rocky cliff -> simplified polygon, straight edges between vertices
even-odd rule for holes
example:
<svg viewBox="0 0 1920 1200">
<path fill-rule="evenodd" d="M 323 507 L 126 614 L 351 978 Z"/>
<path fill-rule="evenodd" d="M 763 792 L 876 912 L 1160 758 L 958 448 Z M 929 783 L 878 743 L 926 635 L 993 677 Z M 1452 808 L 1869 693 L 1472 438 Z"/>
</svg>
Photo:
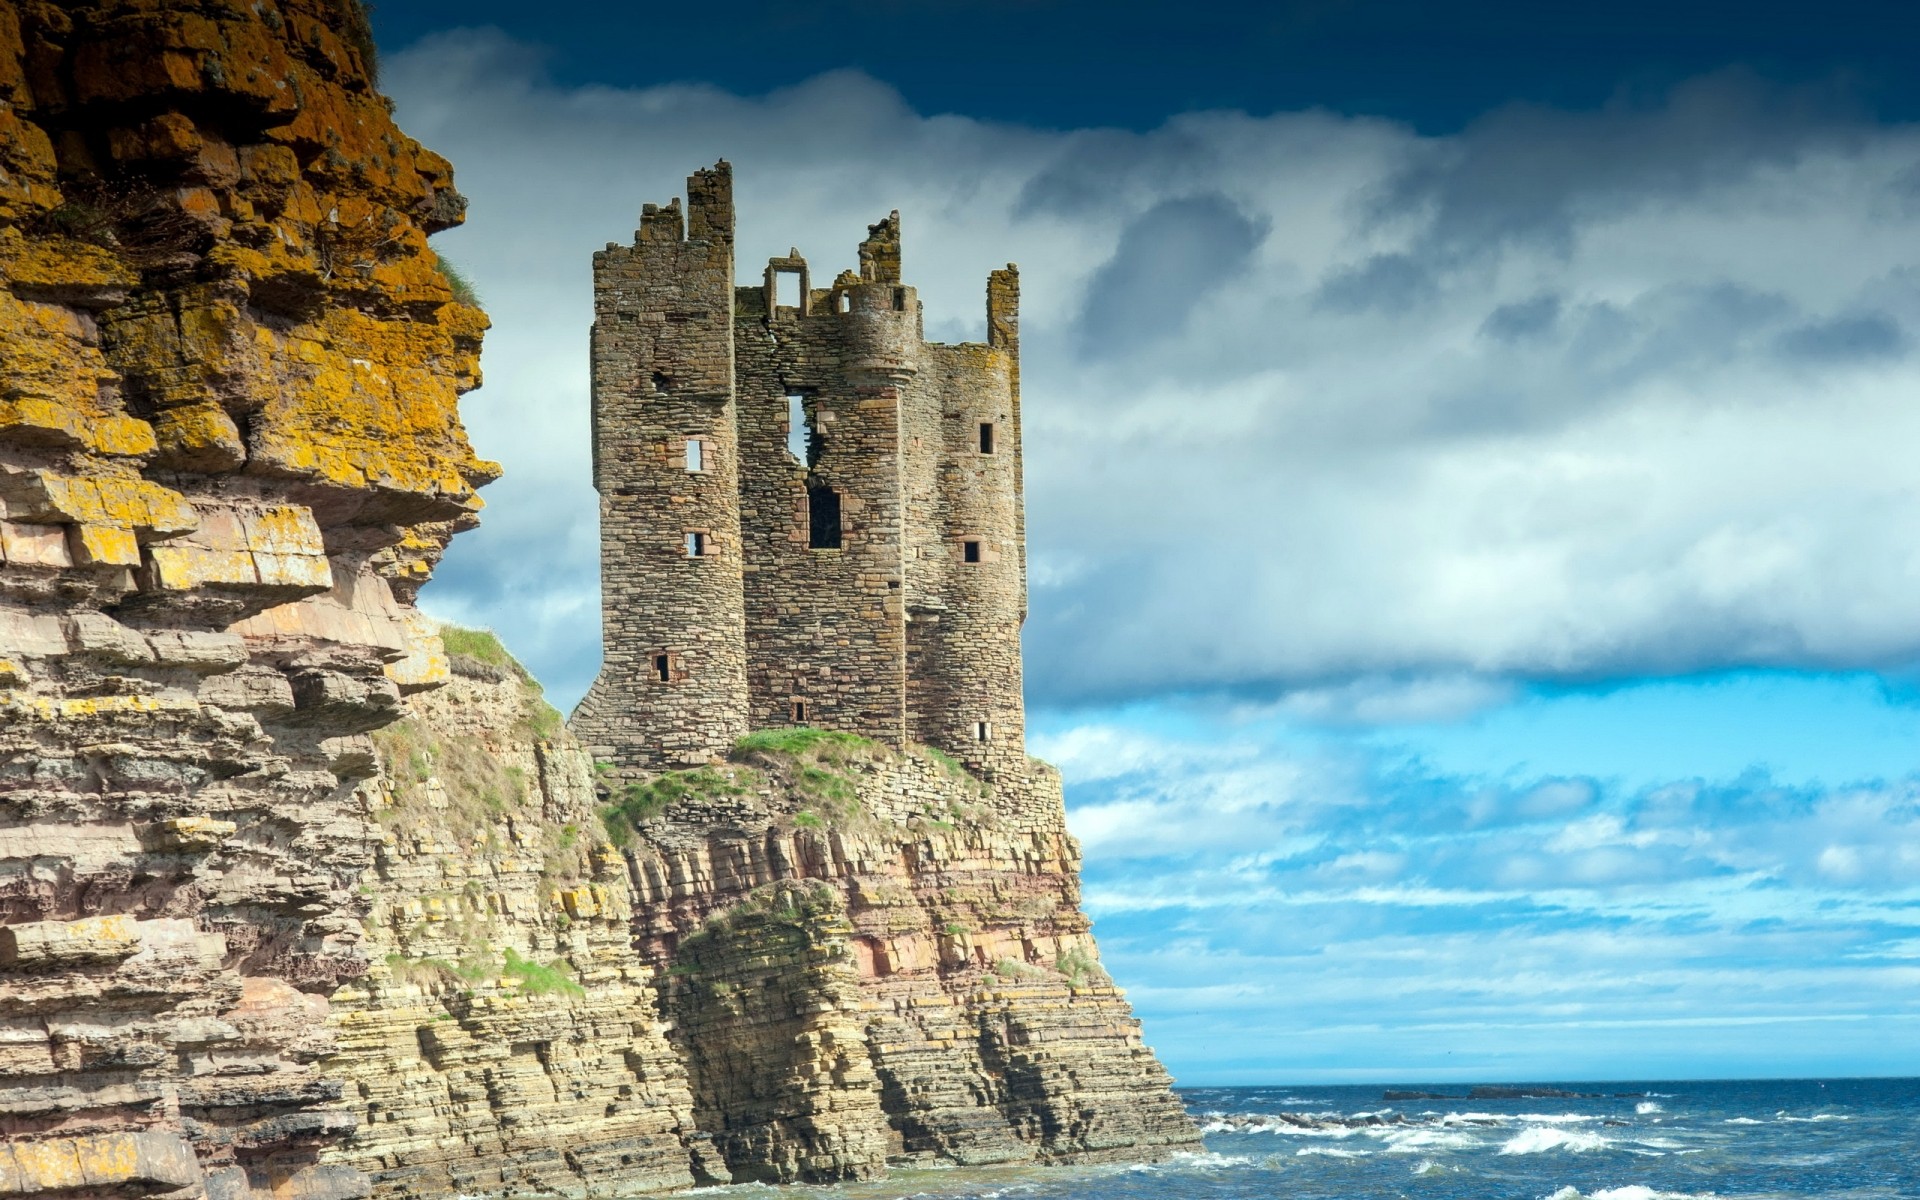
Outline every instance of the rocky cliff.
<svg viewBox="0 0 1920 1200">
<path fill-rule="evenodd" d="M 1089 941 L 1056 782 L 1043 768 L 989 790 L 952 762 L 833 735 L 756 736 L 716 764 L 654 777 L 599 774 L 496 643 L 456 635 L 449 655 L 411 605 L 452 533 L 472 523 L 494 466 L 474 458 L 458 421 L 486 318 L 460 298 L 425 239 L 463 215 L 446 163 L 399 132 L 371 83 L 372 41 L 355 0 L 0 0 L 0 1195 L 310 1200 L 367 1196 L 634 1195 L 729 1179 L 830 1180 L 873 1176 L 889 1162 L 1059 1160 L 1157 1154 L 1196 1138 Z"/>
<path fill-rule="evenodd" d="M 0 1141 L 0 1194 L 332 1197 L 364 1194 L 359 1173 L 316 1160 L 353 1127 L 315 1063 L 328 1049 L 326 996 L 364 971 L 361 879 L 379 839 L 353 797 L 375 760 L 368 734 L 397 717 L 402 692 L 434 682 L 435 663 L 408 655 L 411 596 L 496 469 L 474 458 L 455 413 L 458 394 L 474 386 L 483 314 L 457 300 L 425 239 L 462 217 L 446 163 L 399 132 L 369 81 L 371 39 L 352 0 L 0 0 Z"/>
<path fill-rule="evenodd" d="M 338 1052 L 325 1069 L 342 1083 L 359 1128 L 332 1160 L 367 1170 L 380 1196 L 526 1195 L 631 1196 L 713 1181 L 819 1182 L 876 1177 L 890 1165 L 1153 1158 L 1198 1140 L 1120 995 L 1100 969 L 1077 898 L 1077 851 L 1062 825 L 1057 782 L 1038 764 L 1019 793 L 996 792 L 934 752 L 899 753 L 852 736 L 802 730 L 750 736 L 730 760 L 687 771 L 619 778 L 589 761 L 513 661 L 486 635 L 451 632 L 453 684 L 409 699 L 405 720 L 379 735 L 383 772 L 360 788 L 361 805 L 385 831 L 371 874 L 366 943 L 373 969 L 334 995 Z"/>
</svg>

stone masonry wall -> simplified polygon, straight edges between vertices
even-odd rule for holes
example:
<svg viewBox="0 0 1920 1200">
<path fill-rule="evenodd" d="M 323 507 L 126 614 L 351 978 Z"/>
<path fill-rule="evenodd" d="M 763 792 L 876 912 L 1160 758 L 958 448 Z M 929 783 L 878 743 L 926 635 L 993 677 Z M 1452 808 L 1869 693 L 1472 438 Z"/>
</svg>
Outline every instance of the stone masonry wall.
<svg viewBox="0 0 1920 1200">
<path fill-rule="evenodd" d="M 595 255 L 596 320 L 593 329 L 595 483 L 601 498 L 604 652 L 602 672 L 574 716 L 574 729 L 597 753 L 632 764 L 657 766 L 701 762 L 745 733 L 748 726 L 740 482 L 734 391 L 732 203 L 729 168 L 723 163 L 690 179 L 686 228 L 678 203 L 646 209 L 633 247 L 611 245 Z M 698 470 L 689 470 L 688 440 L 698 440 Z"/>
<path fill-rule="evenodd" d="M 457 418 L 457 396 L 475 386 L 483 314 L 457 299 L 425 239 L 462 218 L 447 163 L 400 133 L 372 85 L 365 14 L 349 0 L 0 0 L 0 1195 L 326 1198 L 363 1195 L 364 1177 L 316 1156 L 351 1126 L 315 1062 L 327 1052 L 326 995 L 365 970 L 357 886 L 376 842 L 352 795 L 375 761 L 367 734 L 397 717 L 402 693 L 435 684 L 445 665 L 411 647 L 412 597 L 455 530 L 470 525 L 495 466 L 475 459 Z"/>
<path fill-rule="evenodd" d="M 989 343 L 948 347 L 923 342 L 918 294 L 903 283 L 899 215 L 874 224 L 859 250 L 860 269 L 816 289 L 798 252 L 769 261 L 761 285 L 731 289 L 729 333 L 712 328 L 705 270 L 658 251 L 645 224 L 634 248 L 613 247 L 596 257 L 596 470 L 602 493 L 607 665 L 573 724 L 595 750 L 626 766 L 655 767 L 725 753 L 745 728 L 808 726 L 862 733 L 900 747 L 917 740 L 940 747 L 982 773 L 1021 773 L 1025 761 L 1018 636 L 1026 609 L 1017 376 L 1017 281 L 1011 267 L 989 279 Z M 732 708 L 733 664 L 718 651 L 734 626 L 729 571 L 670 567 L 662 557 L 697 513 L 738 536 L 746 702 Z M 686 413 L 657 384 L 679 353 L 731 366 L 723 391 Z M 686 483 L 680 433 L 715 428 L 726 466 L 697 483 Z M 838 502 L 840 544 L 815 544 L 813 496 Z M 789 451 L 790 398 L 800 397 L 808 433 L 804 457 Z M 640 668 L 678 645 L 699 647 L 665 678 Z M 690 192 L 721 189 L 730 177 L 724 164 L 689 181 Z M 702 322 L 689 319 L 682 295 L 700 288 Z M 779 304 L 778 283 L 798 275 L 796 303 Z M 991 450 L 981 450 L 982 425 L 991 426 Z M 644 331 L 675 330 L 669 342 Z"/>
</svg>

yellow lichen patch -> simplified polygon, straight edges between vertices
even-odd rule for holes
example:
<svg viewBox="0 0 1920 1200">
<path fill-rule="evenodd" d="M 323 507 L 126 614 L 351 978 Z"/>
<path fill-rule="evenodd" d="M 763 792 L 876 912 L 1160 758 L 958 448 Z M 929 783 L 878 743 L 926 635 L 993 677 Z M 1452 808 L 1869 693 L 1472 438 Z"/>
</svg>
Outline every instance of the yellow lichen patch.
<svg viewBox="0 0 1920 1200">
<path fill-rule="evenodd" d="M 0 691 L 0 715 L 9 719 L 32 720 L 45 723 L 126 715 L 148 715 L 170 713 L 198 713 L 201 707 L 193 698 L 182 695 L 114 695 L 94 697 L 58 698 L 34 695 L 17 691 Z"/>
<path fill-rule="evenodd" d="M 315 329 L 285 336 L 262 329 L 269 356 L 283 363 L 291 384 L 279 390 L 254 420 L 251 430 L 253 463 L 349 488 L 378 488 L 443 500 L 446 516 L 478 507 L 466 472 L 480 469 L 458 423 L 456 390 L 450 365 L 456 354 L 444 329 L 423 323 L 381 320 L 355 310 L 332 310 Z"/>
<path fill-rule="evenodd" d="M 260 582 L 252 555 L 244 549 L 229 550 L 186 544 L 163 544 L 150 547 L 148 553 L 153 587 L 167 591 L 189 590 L 212 584 L 251 586 Z"/>
<path fill-rule="evenodd" d="M 153 427 L 141 419 L 123 416 L 106 416 L 93 421 L 89 431 L 89 446 L 97 453 L 110 456 L 142 457 L 152 454 L 158 447 Z"/>
<path fill-rule="evenodd" d="M 130 529 L 99 525 L 80 525 L 75 527 L 70 543 L 74 558 L 83 565 L 138 566 L 141 560 L 140 548 L 137 539 Z"/>
<path fill-rule="evenodd" d="M 0 400 L 15 402 L 14 411 L 0 416 L 0 424 L 16 426 L 31 443 L 47 444 L 35 431 L 48 426 L 58 430 L 64 422 L 53 409 L 18 409 L 19 401 L 46 401 L 79 415 L 99 415 L 100 385 L 113 377 L 98 348 L 90 344 L 88 325 L 78 313 L 64 306 L 21 299 L 8 289 L 0 289 Z M 61 434 L 73 446 L 85 442 L 82 430 L 70 429 Z M 0 428 L 0 437 L 13 442 L 20 437 Z"/>
<path fill-rule="evenodd" d="M 35 397 L 25 397 L 0 402 L 0 440 L 16 445 L 38 446 L 71 450 L 87 443 L 87 421 L 80 413 L 62 403 Z"/>
<path fill-rule="evenodd" d="M 214 473 L 229 471 L 245 462 L 246 450 L 235 422 L 220 405 L 207 401 L 164 410 L 155 416 L 153 426 L 164 465 L 172 469 Z"/>
<path fill-rule="evenodd" d="M 199 524 L 193 509 L 179 493 L 143 479 L 67 476 L 43 469 L 0 477 L 0 495 L 6 499 L 10 514 L 32 520 L 115 526 L 136 529 L 152 537 L 165 538 L 188 532 Z"/>
</svg>

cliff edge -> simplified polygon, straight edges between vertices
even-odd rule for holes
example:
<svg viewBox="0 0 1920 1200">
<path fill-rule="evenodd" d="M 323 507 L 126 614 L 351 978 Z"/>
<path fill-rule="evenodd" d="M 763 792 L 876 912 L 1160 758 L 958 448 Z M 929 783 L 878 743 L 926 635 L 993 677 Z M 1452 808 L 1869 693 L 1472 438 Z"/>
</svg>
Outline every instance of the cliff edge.
<svg viewBox="0 0 1920 1200">
<path fill-rule="evenodd" d="M 384 831 L 367 882 L 369 972 L 333 995 L 337 1050 L 323 1070 L 341 1083 L 358 1128 L 327 1160 L 366 1170 L 379 1197 L 640 1196 L 707 1182 L 833 1182 L 882 1176 L 889 1166 L 1149 1159 L 1198 1144 L 1198 1136 L 1099 959 L 1078 901 L 1078 849 L 1064 830 L 1056 775 L 1036 762 L 1018 795 L 986 785 L 937 751 L 900 751 L 848 734 L 800 728 L 749 735 L 729 758 L 686 771 L 624 774 L 592 761 L 540 698 L 537 686 L 489 634 L 447 630 L 452 683 L 408 699 L 404 719 L 378 735 L 382 771 L 359 787 L 359 805 Z"/>
<path fill-rule="evenodd" d="M 462 218 L 447 163 L 398 131 L 370 80 L 372 41 L 353 0 L 8 0 L 0 11 L 0 1195 L 330 1198 L 364 1195 L 360 1173 L 316 1160 L 353 1127 L 315 1063 L 328 1049 L 326 996 L 363 971 L 360 884 L 378 829 L 355 810 L 355 784 L 375 767 L 370 733 L 398 717 L 402 693 L 435 683 L 445 664 L 413 653 L 411 598 L 497 468 L 474 457 L 457 418 L 457 396 L 475 385 L 484 314 L 459 300 L 425 239 Z"/>
</svg>

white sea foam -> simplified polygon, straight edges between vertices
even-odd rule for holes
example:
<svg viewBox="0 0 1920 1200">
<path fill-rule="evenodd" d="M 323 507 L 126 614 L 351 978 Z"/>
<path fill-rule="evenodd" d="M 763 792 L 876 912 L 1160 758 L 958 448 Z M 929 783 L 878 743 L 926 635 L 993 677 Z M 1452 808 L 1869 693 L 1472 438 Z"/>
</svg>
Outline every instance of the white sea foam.
<svg viewBox="0 0 1920 1200">
<path fill-rule="evenodd" d="M 1519 1131 L 1501 1147 L 1498 1153 L 1502 1155 L 1532 1154 L 1555 1150 L 1578 1153 L 1605 1148 L 1610 1144 L 1607 1138 L 1595 1133 L 1538 1126 L 1530 1126 Z"/>
<path fill-rule="evenodd" d="M 1320 1156 L 1349 1159 L 1355 1159 L 1369 1156 L 1371 1152 L 1363 1150 L 1347 1150 L 1335 1147 L 1304 1147 L 1295 1151 L 1295 1157 L 1314 1156 Z"/>
<path fill-rule="evenodd" d="M 1368 1132 L 1379 1136 L 1393 1153 L 1410 1153 L 1418 1151 L 1468 1149 L 1480 1146 L 1482 1142 L 1480 1138 L 1464 1132 L 1430 1127 L 1426 1128 L 1396 1129 Z"/>
<path fill-rule="evenodd" d="M 1733 1125 L 1759 1125 L 1764 1122 L 1753 1118 L 1743 1117 L 1727 1118 L 1721 1123 Z"/>
<path fill-rule="evenodd" d="M 1445 1172 L 1446 1168 L 1430 1159 L 1422 1159 L 1413 1167 L 1412 1174 L 1417 1177 Z"/>
<path fill-rule="evenodd" d="M 1636 1104 L 1635 1111 L 1638 1115 L 1658 1114 L 1665 1111 L 1663 1106 L 1656 1101 L 1643 1101 Z"/>
<path fill-rule="evenodd" d="M 1808 1116 L 1800 1116 L 1790 1115 L 1783 1110 L 1776 1113 L 1776 1120 L 1785 1123 L 1809 1123 L 1852 1120 L 1851 1116 L 1846 1114 L 1819 1113 Z"/>
<path fill-rule="evenodd" d="M 1714 1193 L 1699 1194 L 1661 1191 L 1639 1184 L 1610 1188 L 1605 1188 L 1589 1193 L 1583 1193 L 1576 1187 L 1570 1185 L 1561 1187 L 1541 1200 L 1714 1200 Z"/>
</svg>

